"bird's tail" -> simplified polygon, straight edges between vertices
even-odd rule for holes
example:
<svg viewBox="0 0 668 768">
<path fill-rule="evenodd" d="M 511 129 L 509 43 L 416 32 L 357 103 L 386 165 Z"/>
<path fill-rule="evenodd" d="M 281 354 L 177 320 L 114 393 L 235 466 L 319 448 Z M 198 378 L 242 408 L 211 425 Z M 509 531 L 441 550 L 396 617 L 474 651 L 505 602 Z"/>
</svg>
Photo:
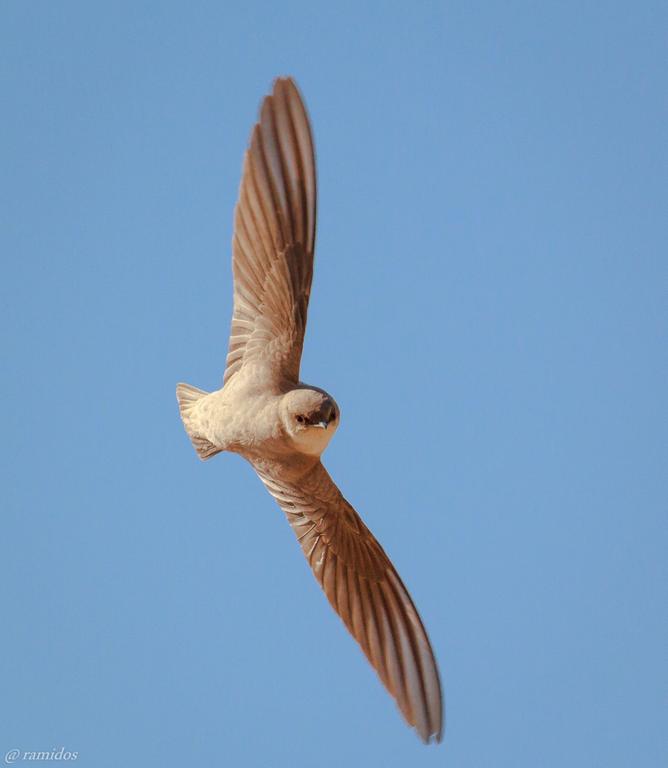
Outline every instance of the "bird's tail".
<svg viewBox="0 0 668 768">
<path fill-rule="evenodd" d="M 176 389 L 176 394 L 181 417 L 186 431 L 200 459 L 205 460 L 220 452 L 221 449 L 216 447 L 208 440 L 199 435 L 196 430 L 191 417 L 193 408 L 200 399 L 207 396 L 210 393 L 185 383 L 178 383 Z"/>
</svg>

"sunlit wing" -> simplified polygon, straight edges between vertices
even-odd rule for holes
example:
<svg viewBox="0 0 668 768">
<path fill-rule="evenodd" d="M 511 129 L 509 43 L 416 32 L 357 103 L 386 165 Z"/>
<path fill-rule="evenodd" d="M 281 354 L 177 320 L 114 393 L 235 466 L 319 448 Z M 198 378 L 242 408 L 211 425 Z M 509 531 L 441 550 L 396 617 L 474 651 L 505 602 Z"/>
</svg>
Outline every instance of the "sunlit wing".
<svg viewBox="0 0 668 768">
<path fill-rule="evenodd" d="M 275 80 L 273 91 L 262 103 L 259 122 L 255 125 L 245 157 L 238 202 L 236 206 L 233 245 L 234 306 L 224 382 L 246 365 L 253 364 L 270 378 L 298 381 L 313 269 L 316 211 L 316 175 L 313 143 L 306 109 L 294 82 L 287 77 Z"/>
<path fill-rule="evenodd" d="M 412 600 L 388 557 L 351 505 L 345 500 L 322 464 L 318 464 L 296 483 L 287 483 L 267 472 L 267 468 L 256 464 L 255 468 L 267 488 L 287 515 L 316 578 L 323 589 L 330 603 L 358 643 L 390 694 L 394 697 L 406 721 L 414 727 L 426 743 L 433 737 L 439 742 L 442 735 L 442 698 L 438 670 L 428 637 Z"/>
</svg>

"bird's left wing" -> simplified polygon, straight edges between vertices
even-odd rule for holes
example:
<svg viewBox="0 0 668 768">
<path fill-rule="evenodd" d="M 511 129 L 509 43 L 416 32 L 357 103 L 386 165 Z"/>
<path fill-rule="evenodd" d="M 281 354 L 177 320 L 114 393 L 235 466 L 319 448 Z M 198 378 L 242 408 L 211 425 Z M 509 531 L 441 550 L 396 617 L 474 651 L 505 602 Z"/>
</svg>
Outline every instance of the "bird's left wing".
<svg viewBox="0 0 668 768">
<path fill-rule="evenodd" d="M 415 728 L 425 743 L 433 737 L 439 742 L 442 734 L 442 698 L 438 670 L 428 637 L 413 602 L 387 555 L 353 508 L 344 498 L 321 463 L 317 464 L 296 482 L 286 482 L 276 469 L 254 461 L 254 467 L 267 488 L 287 515 L 308 561 L 328 600 L 358 643 L 388 691 L 395 699 L 406 721 Z"/>
</svg>

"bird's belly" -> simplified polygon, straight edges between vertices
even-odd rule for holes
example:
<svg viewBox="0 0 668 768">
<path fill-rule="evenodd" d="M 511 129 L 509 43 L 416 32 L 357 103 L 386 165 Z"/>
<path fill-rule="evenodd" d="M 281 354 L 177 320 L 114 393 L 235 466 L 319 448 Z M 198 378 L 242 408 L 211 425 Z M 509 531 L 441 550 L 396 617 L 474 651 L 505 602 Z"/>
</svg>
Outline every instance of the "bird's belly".
<svg viewBox="0 0 668 768">
<path fill-rule="evenodd" d="M 225 392 L 216 410 L 216 417 L 211 424 L 212 434 L 215 444 L 235 452 L 246 453 L 248 449 L 255 451 L 270 447 L 279 437 L 279 428 L 278 409 L 273 397 L 225 397 Z"/>
</svg>

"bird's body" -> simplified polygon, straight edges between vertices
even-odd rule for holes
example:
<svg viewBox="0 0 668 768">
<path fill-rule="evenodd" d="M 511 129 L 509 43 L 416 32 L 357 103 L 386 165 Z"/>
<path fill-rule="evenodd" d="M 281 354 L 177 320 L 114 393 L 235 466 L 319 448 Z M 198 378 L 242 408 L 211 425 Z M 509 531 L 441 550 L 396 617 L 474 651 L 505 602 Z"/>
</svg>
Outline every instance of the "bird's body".
<svg viewBox="0 0 668 768">
<path fill-rule="evenodd" d="M 236 452 L 248 460 L 286 515 L 314 573 L 330 603 L 358 643 L 406 718 L 425 742 L 442 735 L 442 701 L 438 671 L 429 640 L 410 596 L 384 551 L 327 473 L 319 458 L 339 425 L 340 411 L 335 401 L 325 390 L 301 383 L 299 373 L 313 269 L 316 204 L 315 156 L 307 113 L 293 80 L 279 77 L 270 96 L 265 99 L 246 154 L 235 219 L 233 247 L 234 303 L 231 333 L 223 387 L 212 394 L 183 383 L 176 389 L 183 424 L 200 458 L 207 459 L 223 451 Z"/>
<path fill-rule="evenodd" d="M 284 422 L 282 415 L 288 400 L 304 392 L 333 401 L 331 397 L 318 389 L 301 384 L 296 387 L 285 381 L 282 386 L 267 388 L 259 387 L 252 367 L 240 372 L 217 391 L 206 393 L 188 385 L 179 385 L 182 416 L 188 433 L 196 436 L 194 440 L 207 441 L 216 452 L 227 451 L 238 453 L 251 462 L 263 460 L 282 464 L 292 475 L 313 464 L 325 449 L 338 425 L 333 423 L 314 431 L 310 430 L 305 441 L 297 442 Z M 204 458 L 214 455 L 207 448 Z"/>
</svg>

